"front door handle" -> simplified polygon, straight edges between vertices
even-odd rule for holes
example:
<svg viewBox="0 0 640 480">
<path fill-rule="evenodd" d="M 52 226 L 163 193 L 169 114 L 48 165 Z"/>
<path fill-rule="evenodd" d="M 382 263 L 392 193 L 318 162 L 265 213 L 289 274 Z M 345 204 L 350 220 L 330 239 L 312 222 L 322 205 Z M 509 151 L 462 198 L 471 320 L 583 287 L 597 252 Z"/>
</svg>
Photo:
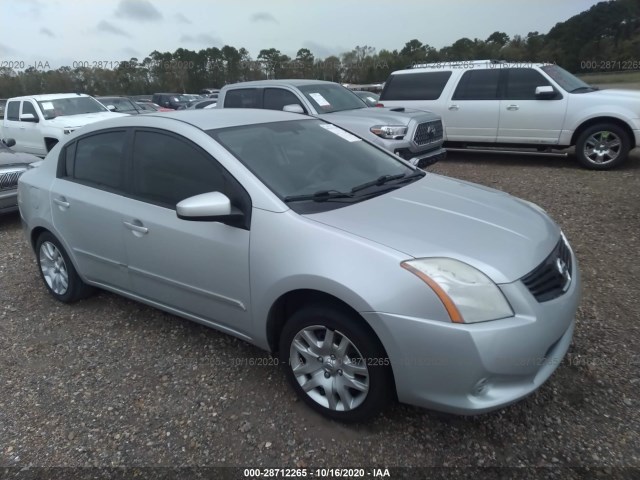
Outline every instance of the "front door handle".
<svg viewBox="0 0 640 480">
<path fill-rule="evenodd" d="M 63 197 L 59 198 L 54 198 L 54 203 L 56 203 L 56 204 L 64 209 L 66 209 L 70 207 L 70 203 Z"/>
<path fill-rule="evenodd" d="M 453 111 L 458 110 L 459 110 L 459 105 L 455 104 L 453 104 L 449 106 L 448 109 Z"/>
<path fill-rule="evenodd" d="M 129 229 L 134 232 L 142 234 L 147 234 L 148 232 L 148 228 L 143 226 L 144 225 L 139 225 L 132 223 L 124 221 L 123 220 L 123 224 Z"/>
<path fill-rule="evenodd" d="M 514 104 L 507 106 L 507 110 L 514 111 L 518 110 L 519 108 L 519 106 Z"/>
</svg>

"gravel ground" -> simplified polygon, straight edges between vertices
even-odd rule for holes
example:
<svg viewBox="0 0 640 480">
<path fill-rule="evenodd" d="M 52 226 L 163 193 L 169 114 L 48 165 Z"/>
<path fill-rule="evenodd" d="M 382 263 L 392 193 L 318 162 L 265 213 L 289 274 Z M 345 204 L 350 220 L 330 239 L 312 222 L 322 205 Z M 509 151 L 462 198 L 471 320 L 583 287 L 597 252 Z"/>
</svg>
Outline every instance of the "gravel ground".
<svg viewBox="0 0 640 480">
<path fill-rule="evenodd" d="M 596 473 L 607 467 L 640 467 L 640 288 L 640 155 L 637 150 L 632 161 L 612 172 L 593 172 L 582 169 L 571 159 L 454 153 L 430 170 L 500 189 L 542 205 L 562 227 L 575 249 L 585 282 L 574 341 L 565 362 L 539 391 L 515 405 L 493 413 L 471 418 L 446 415 L 397 404 L 376 420 L 363 425 L 347 426 L 327 421 L 299 403 L 281 372 L 262 351 L 231 337 L 143 305 L 104 292 L 70 307 L 56 302 L 47 293 L 37 273 L 34 257 L 23 238 L 18 215 L 0 218 L 0 475 L 3 467 L 223 466 L 322 467 L 592 467 Z M 639 470 L 613 470 L 619 474 L 638 474 Z"/>
</svg>

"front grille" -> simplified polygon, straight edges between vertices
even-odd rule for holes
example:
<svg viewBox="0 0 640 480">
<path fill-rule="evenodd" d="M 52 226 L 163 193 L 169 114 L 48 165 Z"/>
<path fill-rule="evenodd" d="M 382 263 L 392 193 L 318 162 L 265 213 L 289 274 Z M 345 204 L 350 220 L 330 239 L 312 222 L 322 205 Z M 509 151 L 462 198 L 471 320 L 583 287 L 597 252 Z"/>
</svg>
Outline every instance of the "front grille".
<svg viewBox="0 0 640 480">
<path fill-rule="evenodd" d="M 419 124 L 414 135 L 414 142 L 418 145 L 425 145 L 441 141 L 443 137 L 443 130 L 442 123 L 439 119 L 434 121 Z"/>
<path fill-rule="evenodd" d="M 555 299 L 563 294 L 568 288 L 571 282 L 573 272 L 571 255 L 569 247 L 563 237 L 556 246 L 549 256 L 537 267 L 531 272 L 523 277 L 522 281 L 539 303 Z"/>
<path fill-rule="evenodd" d="M 18 183 L 18 179 L 25 169 L 20 169 L 18 170 L 13 170 L 5 172 L 0 172 L 0 190 L 5 190 L 12 189 L 16 188 Z"/>
</svg>

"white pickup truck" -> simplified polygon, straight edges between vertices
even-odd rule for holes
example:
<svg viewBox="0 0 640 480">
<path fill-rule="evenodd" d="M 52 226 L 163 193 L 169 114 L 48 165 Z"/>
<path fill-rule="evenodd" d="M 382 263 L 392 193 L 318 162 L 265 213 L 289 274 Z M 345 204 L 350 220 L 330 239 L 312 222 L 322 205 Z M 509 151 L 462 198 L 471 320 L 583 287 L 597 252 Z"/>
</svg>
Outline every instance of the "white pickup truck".
<svg viewBox="0 0 640 480">
<path fill-rule="evenodd" d="M 544 151 L 575 146 L 575 155 L 582 165 L 590 169 L 601 170 L 613 168 L 626 160 L 630 150 L 640 145 L 640 91 L 600 90 L 589 85 L 557 65 L 486 60 L 476 61 L 445 62 L 421 65 L 392 73 L 386 82 L 379 101 L 386 106 L 431 110 L 442 117 L 445 130 L 445 148 L 458 148 L 489 149 L 494 152 L 499 148 L 510 150 L 528 148 Z"/>
<path fill-rule="evenodd" d="M 67 134 L 84 125 L 106 119 L 125 115 L 109 111 L 106 107 L 89 95 L 83 94 L 49 94 L 18 97 L 8 99 L 4 112 L 0 138 L 5 139 L 15 139 L 14 151 L 33 154 L 43 158 L 51 148 Z"/>
</svg>

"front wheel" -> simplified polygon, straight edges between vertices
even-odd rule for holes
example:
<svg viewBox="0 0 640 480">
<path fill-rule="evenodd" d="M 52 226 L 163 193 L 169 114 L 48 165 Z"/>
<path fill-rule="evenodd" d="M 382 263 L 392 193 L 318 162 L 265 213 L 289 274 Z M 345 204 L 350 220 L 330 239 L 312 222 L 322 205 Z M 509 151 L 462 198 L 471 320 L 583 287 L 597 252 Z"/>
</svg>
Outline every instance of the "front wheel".
<svg viewBox="0 0 640 480">
<path fill-rule="evenodd" d="M 605 170 L 613 168 L 625 161 L 628 155 L 630 148 L 630 138 L 626 131 L 620 127 L 614 124 L 604 124 L 597 124 L 586 129 L 578 138 L 575 149 L 576 156 L 580 163 L 587 168 L 597 170 Z"/>
<path fill-rule="evenodd" d="M 307 306 L 295 312 L 284 327 L 280 342 L 280 361 L 284 365 L 288 379 L 299 396 L 311 407 L 325 416 L 345 422 L 357 422 L 369 419 L 382 411 L 393 396 L 393 384 L 390 363 L 382 346 L 374 334 L 365 327 L 360 318 L 336 308 L 321 306 Z"/>
</svg>

